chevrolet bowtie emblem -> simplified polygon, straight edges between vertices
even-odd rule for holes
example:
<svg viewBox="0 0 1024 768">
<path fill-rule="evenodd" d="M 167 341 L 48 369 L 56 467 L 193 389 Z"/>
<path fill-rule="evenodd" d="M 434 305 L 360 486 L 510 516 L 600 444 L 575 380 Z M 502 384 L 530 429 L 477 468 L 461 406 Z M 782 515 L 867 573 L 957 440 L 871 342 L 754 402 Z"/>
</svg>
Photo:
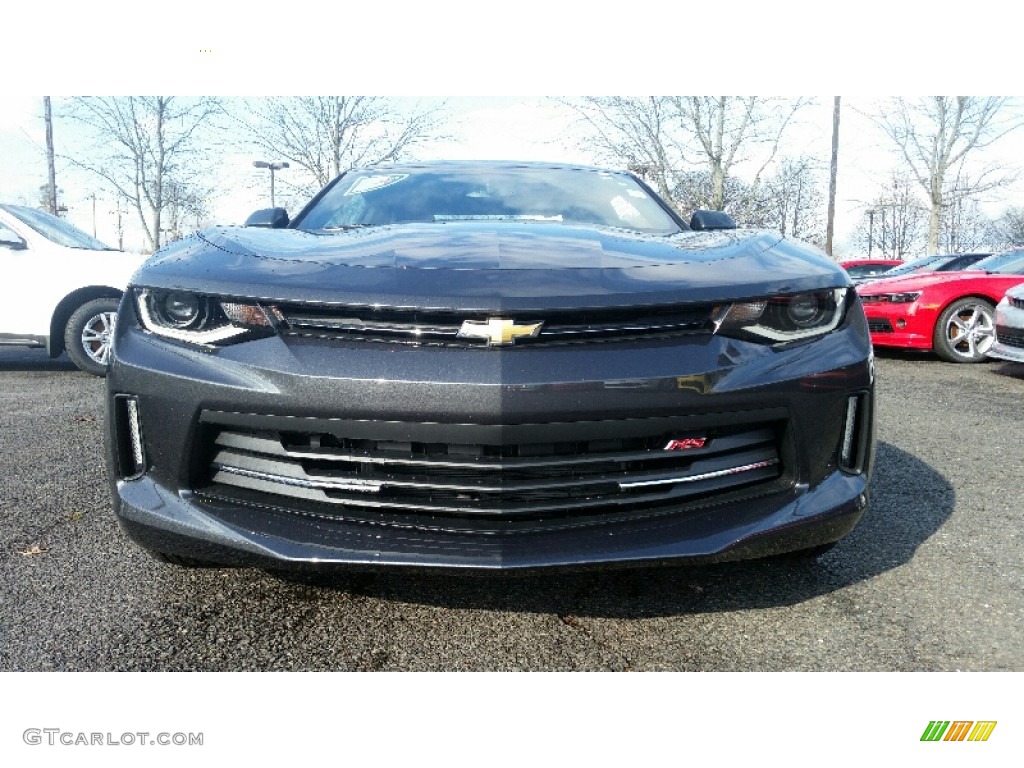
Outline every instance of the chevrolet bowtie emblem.
<svg viewBox="0 0 1024 768">
<path fill-rule="evenodd" d="M 482 338 L 487 340 L 489 346 L 512 345 L 517 338 L 532 338 L 538 335 L 544 322 L 531 324 L 517 325 L 512 319 L 498 318 L 491 318 L 485 322 L 470 320 L 464 321 L 458 333 L 459 338 Z"/>
</svg>

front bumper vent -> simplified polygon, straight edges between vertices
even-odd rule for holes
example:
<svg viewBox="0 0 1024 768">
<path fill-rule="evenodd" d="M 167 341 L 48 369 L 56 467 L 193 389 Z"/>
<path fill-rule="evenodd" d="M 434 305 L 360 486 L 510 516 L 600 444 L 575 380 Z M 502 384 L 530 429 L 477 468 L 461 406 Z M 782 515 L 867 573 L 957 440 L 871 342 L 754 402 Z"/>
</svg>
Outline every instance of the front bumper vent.
<svg viewBox="0 0 1024 768">
<path fill-rule="evenodd" d="M 1024 332 L 1004 326 L 996 326 L 996 340 L 1000 343 L 1012 347 L 1024 349 Z"/>
<path fill-rule="evenodd" d="M 870 420 L 868 411 L 870 407 L 870 399 L 866 393 L 849 396 L 847 402 L 839 451 L 839 467 L 848 473 L 857 474 L 863 472 L 869 446 L 869 440 Z"/>
<path fill-rule="evenodd" d="M 499 444 L 404 441 L 347 437 L 334 434 L 249 430 L 232 427 L 210 430 L 208 475 L 197 483 L 196 492 L 238 502 L 310 510 L 322 515 L 398 524 L 420 521 L 531 521 L 625 514 L 657 507 L 680 507 L 729 495 L 737 491 L 775 484 L 783 474 L 781 443 L 783 422 L 685 432 L 680 430 L 614 438 L 616 424 L 608 422 L 606 438 Z M 689 437 L 697 447 L 684 450 L 667 450 L 670 441 L 684 442 Z"/>
<path fill-rule="evenodd" d="M 146 468 L 146 462 L 138 397 L 121 394 L 114 397 L 114 425 L 119 475 L 123 479 L 134 479 L 143 474 Z"/>
</svg>

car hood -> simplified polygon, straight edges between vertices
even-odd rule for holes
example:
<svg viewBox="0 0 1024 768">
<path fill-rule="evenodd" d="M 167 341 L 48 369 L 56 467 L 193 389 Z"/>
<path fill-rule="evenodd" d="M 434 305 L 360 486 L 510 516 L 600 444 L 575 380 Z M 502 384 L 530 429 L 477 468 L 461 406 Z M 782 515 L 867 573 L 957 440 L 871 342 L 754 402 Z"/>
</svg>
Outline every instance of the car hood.
<svg viewBox="0 0 1024 768">
<path fill-rule="evenodd" d="M 558 304 L 600 306 L 736 299 L 849 285 L 846 273 L 816 249 L 763 230 L 685 232 L 666 237 L 548 223 L 451 222 L 388 226 L 329 233 L 249 228 L 215 228 L 171 245 L 154 255 L 136 275 L 135 285 L 271 300 L 471 308 L 547 308 Z"/>
</svg>

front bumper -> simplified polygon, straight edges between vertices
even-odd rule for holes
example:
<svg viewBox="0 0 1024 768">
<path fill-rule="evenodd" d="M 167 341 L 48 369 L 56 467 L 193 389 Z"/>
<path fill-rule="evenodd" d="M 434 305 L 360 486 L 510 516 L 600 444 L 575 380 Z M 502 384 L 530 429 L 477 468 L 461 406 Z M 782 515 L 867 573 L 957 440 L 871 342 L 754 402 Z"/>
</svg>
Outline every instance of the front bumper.
<svg viewBox="0 0 1024 768">
<path fill-rule="evenodd" d="M 933 348 L 935 313 L 924 309 L 916 302 L 901 303 L 867 302 L 863 305 L 868 324 L 872 343 L 877 346 L 929 350 Z"/>
<path fill-rule="evenodd" d="M 1014 362 L 1024 362 L 1024 308 L 1015 305 L 1004 299 L 996 308 L 995 319 L 996 338 L 994 343 L 987 353 L 988 357 Z"/>
<path fill-rule="evenodd" d="M 128 533 L 143 546 L 159 552 L 222 563 L 288 566 L 408 566 L 504 569 L 688 560 L 702 562 L 763 556 L 835 542 L 853 528 L 866 508 L 874 439 L 870 346 L 862 318 L 853 312 L 845 325 L 822 340 L 783 349 L 709 336 L 538 349 L 484 350 L 424 348 L 275 337 L 210 351 L 167 342 L 120 322 L 109 382 L 108 457 L 116 513 Z M 535 482 L 539 488 L 504 497 L 510 467 L 496 471 L 495 489 L 468 493 L 434 489 L 414 511 L 407 501 L 379 508 L 378 497 L 330 480 L 328 492 L 290 485 L 296 477 L 305 478 L 305 460 L 260 453 L 253 446 L 302 440 L 309 451 L 330 452 L 332 461 L 368 442 L 378 451 L 428 451 L 443 443 L 453 455 L 471 446 L 493 456 L 510 456 L 526 446 L 558 446 L 552 451 L 626 451 L 628 440 L 703 436 L 721 444 L 749 434 L 769 434 L 758 448 L 776 457 L 772 473 L 743 475 L 735 484 L 714 471 L 702 472 L 700 451 L 672 465 L 696 482 L 660 485 L 661 481 L 593 483 L 609 498 L 599 504 L 590 495 L 567 492 L 572 501 L 559 510 L 556 482 Z M 124 396 L 135 398 L 144 472 L 127 471 L 123 464 L 134 449 L 117 401 Z M 856 434 L 852 467 L 840 468 L 843 439 Z M 857 401 L 856 424 L 845 430 L 851 396 Z M 613 472 L 630 472 L 643 463 L 621 461 Z M 224 450 L 230 450 L 237 466 L 225 475 Z M 744 471 L 752 465 L 741 451 L 734 460 Z M 460 481 L 481 484 L 486 473 Z M 566 487 L 581 479 L 565 475 Z M 666 458 L 659 445 L 653 459 Z"/>
<path fill-rule="evenodd" d="M 205 503 L 172 492 L 147 479 L 124 484 L 118 489 L 118 514 L 125 531 L 146 549 L 228 565 L 321 567 L 333 565 L 374 567 L 409 566 L 494 570 L 609 565 L 644 565 L 682 560 L 706 563 L 762 557 L 834 542 L 853 530 L 867 507 L 868 497 L 866 478 L 834 474 L 813 489 L 799 485 L 788 494 L 671 515 L 606 526 L 494 536 L 382 528 L 324 521 L 272 509 L 259 510 L 259 528 L 253 526 L 253 512 L 236 506 Z"/>
</svg>

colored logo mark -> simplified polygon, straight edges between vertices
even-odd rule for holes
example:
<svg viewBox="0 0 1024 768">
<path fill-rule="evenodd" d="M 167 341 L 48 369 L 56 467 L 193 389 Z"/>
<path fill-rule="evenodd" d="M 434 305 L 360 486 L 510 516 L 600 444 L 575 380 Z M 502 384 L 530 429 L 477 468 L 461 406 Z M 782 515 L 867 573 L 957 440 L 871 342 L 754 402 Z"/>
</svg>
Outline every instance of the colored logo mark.
<svg viewBox="0 0 1024 768">
<path fill-rule="evenodd" d="M 672 439 L 664 446 L 664 450 L 669 451 L 679 451 L 699 448 L 703 448 L 707 442 L 707 438 L 692 438 Z"/>
<path fill-rule="evenodd" d="M 920 740 L 925 741 L 987 741 L 998 721 L 930 721 Z"/>
</svg>

